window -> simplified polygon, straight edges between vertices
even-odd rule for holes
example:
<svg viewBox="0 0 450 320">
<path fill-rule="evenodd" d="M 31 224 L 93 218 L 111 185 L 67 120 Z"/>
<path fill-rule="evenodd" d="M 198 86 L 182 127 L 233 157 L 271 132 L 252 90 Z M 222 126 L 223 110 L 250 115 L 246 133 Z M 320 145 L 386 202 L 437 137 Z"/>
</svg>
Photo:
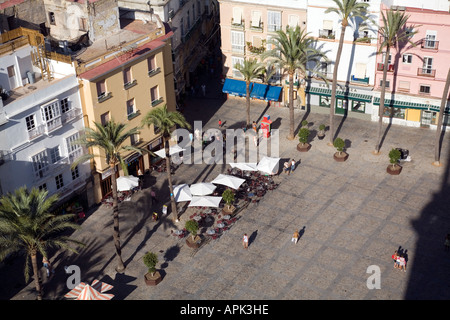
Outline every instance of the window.
<svg viewBox="0 0 450 320">
<path fill-rule="evenodd" d="M 244 32 L 238 31 L 231 31 L 231 42 L 232 52 L 245 54 L 244 53 L 245 47 L 244 35 Z"/>
<path fill-rule="evenodd" d="M 290 27 L 295 28 L 297 26 L 299 26 L 299 16 L 297 15 L 289 15 L 288 18 L 288 24 Z"/>
<path fill-rule="evenodd" d="M 33 168 L 34 173 L 37 178 L 42 178 L 44 175 L 47 170 L 48 172 L 48 164 L 47 151 L 45 150 L 31 157 Z"/>
<path fill-rule="evenodd" d="M 51 163 L 55 163 L 61 159 L 60 153 L 59 146 L 55 146 L 57 147 L 51 148 L 49 149 L 50 153 L 49 151 L 51 162 Z"/>
<path fill-rule="evenodd" d="M 63 179 L 63 178 L 62 174 L 60 174 L 55 177 L 56 188 L 58 189 L 58 190 L 64 186 Z"/>
<path fill-rule="evenodd" d="M 130 84 L 132 81 L 131 71 L 131 67 L 128 67 L 124 69 L 123 72 L 124 85 L 126 86 Z"/>
<path fill-rule="evenodd" d="M 333 25 L 333 21 L 331 20 L 323 20 L 323 29 L 321 30 L 319 30 L 319 37 L 324 38 L 334 38 Z"/>
<path fill-rule="evenodd" d="M 251 27 L 258 28 L 262 27 L 261 26 L 261 12 L 259 11 L 252 11 L 251 15 L 252 13 Z"/>
<path fill-rule="evenodd" d="M 402 58 L 402 62 L 406 64 L 411 64 L 412 62 L 412 54 L 403 54 Z"/>
<path fill-rule="evenodd" d="M 76 158 L 74 157 L 78 157 L 81 150 L 81 146 L 77 144 L 74 144 L 75 141 L 79 139 L 79 134 L 78 132 L 70 136 L 65 139 L 66 143 L 67 153 L 70 159 L 73 160 Z"/>
<path fill-rule="evenodd" d="M 152 102 L 156 101 L 158 98 L 158 87 L 156 86 L 150 89 L 151 99 Z"/>
<path fill-rule="evenodd" d="M 395 118 L 404 119 L 405 117 L 405 109 L 401 108 L 397 108 L 393 107 L 385 106 L 384 113 L 383 115 L 387 117 L 391 117 Z"/>
<path fill-rule="evenodd" d="M 392 56 L 393 55 L 389 54 L 388 61 L 388 65 L 390 65 L 392 60 Z M 383 52 L 382 55 L 382 64 L 383 64 L 385 60 L 386 52 Z"/>
<path fill-rule="evenodd" d="M 244 76 L 234 67 L 238 64 L 239 64 L 243 65 L 244 61 L 244 58 L 240 57 L 232 57 L 232 76 L 235 78 L 241 78 Z"/>
<path fill-rule="evenodd" d="M 54 12 L 49 12 L 49 21 L 51 25 L 56 25 L 55 16 Z"/>
<path fill-rule="evenodd" d="M 34 114 L 32 115 L 31 115 L 25 118 L 27 127 L 27 130 L 30 131 L 36 128 L 35 122 L 35 118 Z"/>
<path fill-rule="evenodd" d="M 384 87 L 389 88 L 390 84 L 390 81 L 388 80 L 386 80 L 386 86 Z M 379 85 L 381 89 L 383 81 L 381 78 L 380 83 Z"/>
<path fill-rule="evenodd" d="M 110 119 L 109 114 L 109 112 L 107 112 L 101 115 L 101 124 L 104 126 L 106 126 Z"/>
<path fill-rule="evenodd" d="M 424 62 L 423 64 L 422 73 L 427 74 L 431 74 L 432 72 L 433 62 L 433 58 L 431 57 L 424 57 Z"/>
<path fill-rule="evenodd" d="M 139 137 L 139 135 L 138 134 L 134 134 L 130 136 L 131 144 L 132 145 L 138 144 L 140 140 Z"/>
<path fill-rule="evenodd" d="M 68 99 L 69 98 L 65 98 L 61 100 L 60 99 L 61 112 L 64 113 L 68 112 L 70 109 L 70 105 Z"/>
<path fill-rule="evenodd" d="M 99 99 L 105 96 L 106 94 L 106 87 L 105 80 L 103 80 L 96 83 L 97 91 L 97 95 Z"/>
<path fill-rule="evenodd" d="M 357 101 L 353 100 L 351 110 L 355 112 L 360 112 L 365 113 L 365 107 L 366 103 L 365 102 Z"/>
<path fill-rule="evenodd" d="M 155 72 L 157 69 L 155 56 L 152 56 L 147 59 L 148 66 L 148 70 L 149 74 Z"/>
<path fill-rule="evenodd" d="M 41 113 L 43 121 L 48 123 L 60 116 L 60 110 L 58 102 L 57 101 L 55 102 L 45 106 L 41 107 Z"/>
<path fill-rule="evenodd" d="M 269 32 L 273 32 L 281 29 L 281 12 L 272 11 L 268 11 L 268 30 Z"/>
<path fill-rule="evenodd" d="M 232 20 L 232 24 L 236 25 L 240 25 L 242 24 L 242 20 L 243 12 L 242 8 L 237 7 L 233 7 L 233 13 Z"/>
<path fill-rule="evenodd" d="M 127 116 L 129 117 L 135 113 L 135 108 L 134 99 L 131 99 L 126 102 L 127 110 Z"/>
<path fill-rule="evenodd" d="M 437 40 L 436 42 L 437 33 L 436 31 L 428 30 L 427 29 L 425 39 L 424 48 L 430 49 L 434 49 L 437 48 Z"/>
<path fill-rule="evenodd" d="M 428 85 L 420 85 L 419 89 L 419 93 L 424 94 L 430 94 L 431 87 Z"/>
<path fill-rule="evenodd" d="M 88 31 L 87 23 L 87 19 L 85 18 L 79 18 L 79 30 L 82 31 Z"/>
<path fill-rule="evenodd" d="M 399 91 L 408 92 L 410 91 L 410 82 L 408 81 L 401 81 L 400 79 L 399 83 L 398 88 Z"/>
<path fill-rule="evenodd" d="M 77 179 L 79 177 L 79 173 L 78 166 L 74 167 L 76 168 L 71 169 L 72 179 L 73 180 Z"/>
<path fill-rule="evenodd" d="M 41 184 L 43 185 L 38 186 L 39 191 L 47 191 L 48 190 L 47 187 L 46 183 Z"/>
</svg>

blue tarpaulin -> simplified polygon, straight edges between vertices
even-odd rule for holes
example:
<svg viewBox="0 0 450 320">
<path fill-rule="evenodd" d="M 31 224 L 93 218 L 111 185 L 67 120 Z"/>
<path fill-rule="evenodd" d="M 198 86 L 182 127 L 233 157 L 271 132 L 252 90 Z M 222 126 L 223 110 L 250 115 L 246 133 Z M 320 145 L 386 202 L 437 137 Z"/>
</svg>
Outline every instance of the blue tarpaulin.
<svg viewBox="0 0 450 320">
<path fill-rule="evenodd" d="M 241 97 L 246 96 L 246 85 L 245 81 L 238 80 L 226 78 L 225 81 L 222 91 L 225 93 L 234 95 L 239 96 Z M 252 83 L 250 83 L 250 91 L 252 88 Z"/>
</svg>

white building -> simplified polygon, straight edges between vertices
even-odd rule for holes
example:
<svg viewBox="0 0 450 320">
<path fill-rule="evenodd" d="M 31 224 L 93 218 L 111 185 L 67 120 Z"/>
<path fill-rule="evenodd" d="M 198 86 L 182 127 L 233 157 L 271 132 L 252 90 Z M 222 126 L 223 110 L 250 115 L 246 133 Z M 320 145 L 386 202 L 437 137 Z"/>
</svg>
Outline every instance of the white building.
<svg viewBox="0 0 450 320">
<path fill-rule="evenodd" d="M 344 34 L 344 42 L 337 75 L 338 84 L 335 107 L 335 114 L 345 114 L 369 119 L 372 112 L 372 93 L 375 80 L 378 24 L 380 13 L 380 0 L 363 1 L 369 4 L 368 15 L 375 23 L 367 22 L 366 28 L 360 28 L 361 20 L 350 20 Z M 329 63 L 322 62 L 321 71 L 329 81 L 329 86 L 325 85 L 323 81 L 316 79 L 312 80 L 309 90 L 309 105 L 321 107 L 313 109 L 318 112 L 327 112 L 330 104 L 331 88 L 335 60 L 338 49 L 341 31 L 341 22 L 338 15 L 334 13 L 324 13 L 330 7 L 335 7 L 335 3 L 331 0 L 316 0 L 308 1 L 307 18 L 307 31 L 318 40 L 318 46 L 327 56 Z"/>
<path fill-rule="evenodd" d="M 25 29 L 15 29 L 0 36 L 10 38 L 0 46 L 0 84 L 5 94 L 0 102 L 0 148 L 1 152 L 0 171 L 0 193 L 5 194 L 23 186 L 29 189 L 35 187 L 47 189 L 50 194 L 58 193 L 61 203 L 82 191 L 90 174 L 89 162 L 79 165 L 73 171 L 70 167 L 71 163 L 84 152 L 82 148 L 70 143 L 82 133 L 84 128 L 78 82 L 76 77 L 74 68 L 68 57 L 44 51 L 42 47 L 34 46 L 35 39 L 43 39 L 39 33 Z"/>
</svg>

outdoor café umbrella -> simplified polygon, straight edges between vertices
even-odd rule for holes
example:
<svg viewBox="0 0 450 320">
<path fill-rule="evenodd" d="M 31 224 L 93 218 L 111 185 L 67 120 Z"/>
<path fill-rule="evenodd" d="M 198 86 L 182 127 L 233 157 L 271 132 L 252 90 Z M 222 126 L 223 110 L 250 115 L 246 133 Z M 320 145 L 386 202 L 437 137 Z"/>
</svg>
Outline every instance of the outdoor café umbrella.
<svg viewBox="0 0 450 320">
<path fill-rule="evenodd" d="M 258 171 L 257 168 L 257 163 L 230 163 L 230 165 L 232 168 L 236 168 L 243 171 Z"/>
<path fill-rule="evenodd" d="M 190 201 L 192 198 L 192 194 L 188 185 L 189 184 L 179 184 L 181 185 L 177 185 L 173 186 L 173 192 L 175 199 L 176 202 Z"/>
<path fill-rule="evenodd" d="M 113 288 L 113 286 L 106 283 L 98 280 L 94 280 L 90 286 L 84 282 L 80 282 L 77 286 L 67 293 L 64 297 L 67 298 L 79 300 L 107 300 L 111 299 L 114 295 L 108 294 L 103 293 Z"/>
<path fill-rule="evenodd" d="M 278 166 L 280 158 L 270 157 L 264 156 L 260 161 L 257 166 L 258 171 L 269 174 L 274 174 L 278 172 Z"/>
<path fill-rule="evenodd" d="M 139 186 L 139 178 L 134 176 L 122 176 L 116 179 L 117 186 L 117 190 L 120 191 L 125 191 L 130 190 L 134 188 Z"/>
<path fill-rule="evenodd" d="M 196 206 L 203 207 L 219 207 L 220 202 L 222 199 L 222 197 L 212 196 L 193 196 L 191 201 L 188 207 L 192 207 Z"/>
<path fill-rule="evenodd" d="M 169 147 L 169 155 L 171 156 L 185 150 L 177 145 L 175 145 Z M 166 154 L 165 148 L 163 148 L 155 152 L 154 153 L 161 158 L 165 158 Z"/>
<path fill-rule="evenodd" d="M 213 193 L 216 188 L 217 187 L 213 184 L 208 182 L 200 182 L 202 183 L 191 184 L 189 188 L 192 195 L 199 196 L 209 195 Z"/>
<path fill-rule="evenodd" d="M 245 179 L 239 178 L 231 175 L 219 174 L 211 183 L 224 185 L 234 189 L 238 189 L 240 185 L 244 182 L 245 182 Z"/>
</svg>

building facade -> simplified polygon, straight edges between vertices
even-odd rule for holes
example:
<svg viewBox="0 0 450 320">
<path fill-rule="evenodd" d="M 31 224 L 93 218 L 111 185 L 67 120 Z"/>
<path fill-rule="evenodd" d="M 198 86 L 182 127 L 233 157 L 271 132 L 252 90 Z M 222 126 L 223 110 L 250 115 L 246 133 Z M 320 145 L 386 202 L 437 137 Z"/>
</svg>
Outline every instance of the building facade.
<svg viewBox="0 0 450 320">
<path fill-rule="evenodd" d="M 0 69 L 0 87 L 4 89 L 0 103 L 0 146 L 2 157 L 0 161 L 1 190 L 4 195 L 24 186 L 30 189 L 34 187 L 47 190 L 51 194 L 59 194 L 60 203 L 78 195 L 86 205 L 86 186 L 90 178 L 90 170 L 89 163 L 83 163 L 72 169 L 71 166 L 74 160 L 85 152 L 81 147 L 71 143 L 83 133 L 84 128 L 79 88 L 74 66 L 70 57 L 48 52 L 43 47 L 43 37 L 40 33 L 28 29 L 20 28 L 1 34 L 0 57 L 0 65 L 5 67 Z"/>
</svg>

